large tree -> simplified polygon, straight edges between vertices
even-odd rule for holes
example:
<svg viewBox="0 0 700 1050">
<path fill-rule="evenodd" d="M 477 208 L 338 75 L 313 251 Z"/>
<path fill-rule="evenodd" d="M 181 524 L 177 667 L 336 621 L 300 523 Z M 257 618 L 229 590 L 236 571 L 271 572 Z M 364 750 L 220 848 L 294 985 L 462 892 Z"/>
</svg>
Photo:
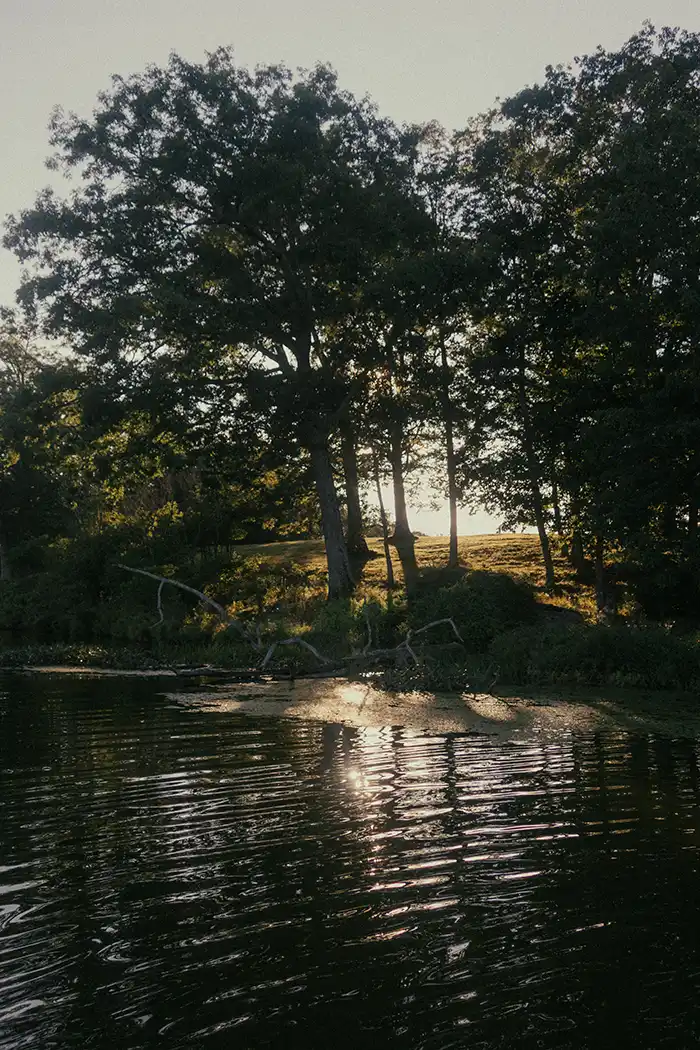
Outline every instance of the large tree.
<svg viewBox="0 0 700 1050">
<path fill-rule="evenodd" d="M 218 50 L 200 65 L 173 56 L 167 66 L 124 79 L 117 76 L 89 119 L 57 113 L 51 126 L 56 163 L 78 182 L 71 195 L 62 198 L 47 189 L 32 208 L 10 221 L 6 242 L 31 268 L 19 296 L 50 336 L 69 333 L 75 347 L 108 369 L 167 358 L 174 343 L 210 361 L 233 351 L 252 368 L 264 369 L 282 379 L 276 395 L 285 398 L 299 441 L 308 450 L 321 510 L 331 598 L 350 592 L 352 581 L 333 476 L 328 440 L 347 404 L 332 337 L 338 321 L 358 310 L 364 284 L 400 234 L 404 215 L 416 212 L 407 187 L 414 139 L 377 115 L 372 105 L 339 90 L 334 73 L 324 65 L 295 77 L 280 66 L 249 71 L 236 66 L 229 50 Z"/>
<path fill-rule="evenodd" d="M 537 523 L 551 580 L 547 530 L 567 523 L 573 545 L 582 538 L 596 562 L 599 606 L 607 605 L 604 565 L 606 549 L 650 562 L 692 556 L 697 566 L 698 388 L 698 261 L 700 257 L 700 36 L 676 30 L 656 31 L 648 24 L 616 53 L 599 50 L 568 68 L 548 68 L 543 84 L 522 91 L 462 137 L 467 162 L 463 171 L 465 230 L 481 245 L 483 278 L 471 305 L 481 325 L 482 341 L 473 376 L 482 393 L 481 482 L 513 518 Z"/>
</svg>

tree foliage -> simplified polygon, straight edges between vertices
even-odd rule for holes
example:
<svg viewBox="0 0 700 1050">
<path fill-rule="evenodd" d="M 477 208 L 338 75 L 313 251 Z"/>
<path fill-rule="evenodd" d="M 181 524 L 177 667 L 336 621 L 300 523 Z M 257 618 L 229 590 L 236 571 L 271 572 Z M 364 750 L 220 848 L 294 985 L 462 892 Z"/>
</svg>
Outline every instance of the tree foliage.
<svg viewBox="0 0 700 1050">
<path fill-rule="evenodd" d="M 556 587 L 552 543 L 564 543 L 581 573 L 595 575 L 600 611 L 612 611 L 616 587 L 624 582 L 653 616 L 697 615 L 700 601 L 700 353 L 700 35 L 646 25 L 617 51 L 598 50 L 566 67 L 548 68 L 541 84 L 527 88 L 451 135 L 435 124 L 401 128 L 341 88 L 327 65 L 294 75 L 282 67 L 242 69 L 224 49 L 197 65 L 173 55 L 167 66 L 113 81 L 88 119 L 57 112 L 52 123 L 53 163 L 71 178 L 70 193 L 41 192 L 33 206 L 7 222 L 6 243 L 28 267 L 19 295 L 23 322 L 7 315 L 0 339 L 0 541 L 5 565 L 19 539 L 19 516 L 44 545 L 111 528 L 137 535 L 152 563 L 168 560 L 161 540 L 212 553 L 244 540 L 324 534 L 331 597 L 349 594 L 355 571 L 347 551 L 364 557 L 362 497 L 380 476 L 391 477 L 395 495 L 393 540 L 410 589 L 418 579 L 405 491 L 413 473 L 426 473 L 449 494 L 454 522 L 457 501 L 498 510 L 508 527 L 535 526 L 540 537 L 546 587 Z M 71 356 L 49 363 L 34 351 L 27 326 L 71 346 Z M 47 512 L 50 490 L 61 512 Z"/>
</svg>

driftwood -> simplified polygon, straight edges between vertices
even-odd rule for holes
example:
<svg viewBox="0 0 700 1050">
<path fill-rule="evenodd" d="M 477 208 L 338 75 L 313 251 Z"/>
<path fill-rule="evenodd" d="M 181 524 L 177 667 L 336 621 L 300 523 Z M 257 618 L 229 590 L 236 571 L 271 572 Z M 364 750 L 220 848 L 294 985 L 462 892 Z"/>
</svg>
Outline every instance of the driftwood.
<svg viewBox="0 0 700 1050">
<path fill-rule="evenodd" d="M 404 654 L 411 658 L 414 664 L 418 665 L 420 661 L 411 644 L 413 638 L 437 626 L 445 624 L 449 624 L 460 645 L 464 647 L 464 641 L 457 628 L 452 618 L 444 618 L 433 621 L 415 630 L 409 629 L 404 639 L 397 646 L 386 648 L 372 649 L 372 633 L 370 620 L 365 610 L 365 618 L 367 623 L 368 641 L 361 653 L 356 656 L 372 661 L 393 656 L 400 659 Z"/>
<path fill-rule="evenodd" d="M 128 566 L 120 563 L 118 567 L 125 571 L 140 575 L 158 582 L 157 603 L 159 619 L 153 626 L 157 627 L 164 622 L 162 603 L 163 587 L 168 584 L 195 596 L 204 604 L 210 607 L 217 613 L 222 624 L 237 631 L 242 639 L 261 655 L 262 659 L 258 668 L 250 672 L 250 678 L 259 676 L 268 665 L 278 646 L 297 645 L 309 651 L 321 665 L 326 665 L 322 675 L 333 673 L 340 675 L 349 668 L 334 666 L 333 661 L 304 639 L 297 637 L 276 640 L 267 646 L 262 637 L 262 629 L 260 624 L 248 626 L 230 616 L 224 607 L 203 592 L 176 579 L 162 576 L 143 569 Z M 372 648 L 374 640 L 371 621 L 365 605 L 363 612 L 367 628 L 367 642 L 361 651 L 353 654 L 348 662 L 355 671 L 391 658 L 396 662 L 405 662 L 408 658 L 417 666 L 420 661 L 411 643 L 414 638 L 435 627 L 446 624 L 450 626 L 460 646 L 465 644 L 452 618 L 444 618 L 433 621 L 417 629 L 409 629 L 404 639 L 395 646 L 386 648 Z M 212 672 L 204 669 L 200 672 L 205 676 Z"/>
<path fill-rule="evenodd" d="M 322 655 L 315 647 L 300 637 L 292 637 L 283 640 L 279 640 L 274 642 L 270 645 L 261 665 L 261 669 L 265 668 L 269 662 L 278 646 L 283 645 L 298 645 L 308 650 L 322 663 L 326 664 L 330 662 L 327 658 Z"/>
<path fill-rule="evenodd" d="M 159 616 L 159 620 L 151 626 L 155 627 L 160 626 L 164 621 L 164 615 L 162 605 L 162 597 L 163 589 L 165 585 L 165 581 L 161 581 L 158 588 L 157 597 L 157 605 Z"/>
</svg>

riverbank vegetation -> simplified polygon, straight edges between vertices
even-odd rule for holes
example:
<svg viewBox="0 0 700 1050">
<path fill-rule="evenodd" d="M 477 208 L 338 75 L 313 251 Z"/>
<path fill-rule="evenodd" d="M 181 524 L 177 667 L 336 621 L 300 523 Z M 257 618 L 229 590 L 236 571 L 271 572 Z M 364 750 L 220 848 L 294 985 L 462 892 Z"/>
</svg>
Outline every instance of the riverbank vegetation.
<svg viewBox="0 0 700 1050">
<path fill-rule="evenodd" d="M 496 691 L 502 686 L 598 686 L 691 691 L 700 689 L 700 646 L 693 621 L 659 623 L 649 619 L 630 598 L 613 620 L 599 620 L 594 584 L 579 583 L 559 545 L 552 545 L 560 586 L 555 597 L 546 592 L 537 536 L 505 534 L 462 538 L 459 542 L 460 561 L 471 569 L 447 570 L 448 537 L 419 537 L 416 544 L 420 583 L 409 600 L 398 569 L 395 589 L 388 590 L 383 558 L 369 559 L 352 598 L 326 601 L 323 541 L 319 539 L 239 546 L 230 556 L 157 567 L 179 581 L 199 589 L 255 635 L 259 624 L 262 645 L 256 650 L 207 606 L 175 586 L 165 586 L 158 597 L 159 583 L 119 570 L 111 543 L 98 558 L 92 553 L 61 548 L 54 565 L 11 582 L 3 588 L 0 621 L 4 642 L 0 657 L 1 666 L 64 665 L 209 673 L 217 669 L 231 677 L 373 674 L 373 680 L 393 690 Z M 397 648 L 409 632 L 450 619 L 460 636 L 444 621 L 411 642 L 413 657 Z M 262 669 L 261 665 L 272 644 L 297 637 L 309 646 L 279 646 Z M 379 553 L 383 541 L 369 538 L 369 550 Z M 387 651 L 378 658 L 366 658 L 366 649 Z"/>
<path fill-rule="evenodd" d="M 696 630 L 700 629 L 700 286 L 700 35 L 646 26 L 617 52 L 598 51 L 560 69 L 452 133 L 436 125 L 400 126 L 342 89 L 328 66 L 294 74 L 279 66 L 247 71 L 222 49 L 198 65 L 173 56 L 167 66 L 113 81 L 88 118 L 57 112 L 51 124 L 52 165 L 69 179 L 69 192 L 46 191 L 6 225 L 5 243 L 26 265 L 16 307 L 3 311 L 0 333 L 0 623 L 12 663 L 25 646 L 80 646 L 85 660 L 208 661 L 233 666 L 380 671 L 389 683 L 447 686 L 540 681 L 695 688 L 699 682 Z M 426 485 L 449 503 L 451 528 L 444 542 L 414 536 L 407 510 L 413 486 Z M 459 504 L 494 510 L 508 529 L 531 527 L 533 535 L 458 539 L 456 510 Z"/>
</svg>

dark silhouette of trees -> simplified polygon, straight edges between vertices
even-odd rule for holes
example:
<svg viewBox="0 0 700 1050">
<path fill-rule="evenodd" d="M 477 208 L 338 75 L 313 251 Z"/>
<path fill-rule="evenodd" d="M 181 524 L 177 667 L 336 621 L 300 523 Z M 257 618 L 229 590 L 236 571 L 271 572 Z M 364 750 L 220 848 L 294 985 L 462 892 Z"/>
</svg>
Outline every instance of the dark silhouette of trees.
<svg viewBox="0 0 700 1050">
<path fill-rule="evenodd" d="M 434 124 L 401 128 L 340 88 L 326 65 L 294 76 L 282 66 L 246 71 L 223 49 L 196 65 L 173 56 L 167 66 L 113 82 L 89 119 L 57 113 L 51 127 L 55 161 L 74 181 L 65 198 L 47 190 L 7 226 L 6 243 L 28 267 L 19 295 L 26 322 L 71 346 L 74 411 L 70 442 L 46 440 L 58 402 L 46 385 L 50 374 L 67 389 L 68 366 L 37 362 L 8 317 L 2 341 L 3 506 L 0 515 L 0 576 L 10 573 L 15 513 L 38 514 L 41 485 L 58 486 L 70 510 L 74 484 L 100 512 L 134 519 L 138 502 L 184 515 L 187 543 L 226 546 L 243 538 L 324 534 L 330 598 L 348 596 L 354 585 L 351 560 L 368 557 L 362 497 L 390 476 L 394 494 L 392 543 L 410 592 L 419 578 L 406 492 L 412 472 L 420 469 L 445 490 L 450 509 L 449 566 L 458 567 L 457 504 L 487 504 L 511 527 L 531 526 L 540 536 L 545 588 L 556 587 L 553 546 L 564 543 L 578 572 L 595 577 L 600 611 L 613 611 L 617 584 L 623 580 L 660 616 L 700 604 L 700 353 L 700 35 L 647 25 L 616 52 L 597 51 L 567 67 L 548 68 L 541 84 L 529 87 L 451 136 Z M 59 514 L 44 540 L 69 527 Z M 32 433 L 26 404 L 45 421 Z"/>
</svg>

